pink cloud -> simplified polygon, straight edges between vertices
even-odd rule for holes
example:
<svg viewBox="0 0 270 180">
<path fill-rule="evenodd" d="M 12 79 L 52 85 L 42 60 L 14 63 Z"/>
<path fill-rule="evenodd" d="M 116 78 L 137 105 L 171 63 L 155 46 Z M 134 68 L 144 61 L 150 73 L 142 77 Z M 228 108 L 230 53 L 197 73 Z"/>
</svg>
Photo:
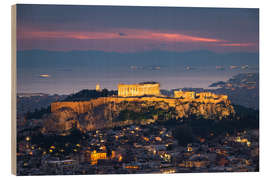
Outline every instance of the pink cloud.
<svg viewBox="0 0 270 180">
<path fill-rule="evenodd" d="M 95 50 L 121 52 L 131 52 L 158 49 L 173 51 L 181 51 L 199 49 L 207 49 L 221 52 L 225 50 L 233 51 L 246 50 L 250 51 L 254 50 L 257 50 L 258 43 L 239 43 L 213 37 L 203 37 L 199 35 L 195 36 L 189 33 L 171 32 L 159 31 L 140 29 L 108 29 L 97 31 L 46 31 L 32 28 L 22 28 L 17 30 L 19 49 L 32 49 L 37 48 L 41 49 L 62 50 Z"/>
<path fill-rule="evenodd" d="M 100 39 L 140 39 L 144 40 L 146 39 L 155 41 L 176 42 L 210 42 L 208 43 L 215 42 L 219 42 L 223 40 L 221 40 L 213 38 L 207 38 L 187 35 L 180 33 L 176 33 L 158 32 L 146 30 L 134 29 L 123 29 L 125 30 L 119 29 L 121 30 L 112 30 L 116 32 L 84 32 L 62 31 L 43 31 L 27 30 L 23 30 L 18 32 L 18 37 L 22 39 L 37 39 L 35 38 L 42 39 L 79 39 L 83 40 Z M 120 35 L 123 34 L 125 35 Z"/>
<path fill-rule="evenodd" d="M 254 46 L 257 44 L 253 43 L 222 43 L 224 44 L 219 44 L 220 46 L 235 47 L 245 47 Z"/>
<path fill-rule="evenodd" d="M 223 41 L 218 39 L 212 38 L 207 38 L 192 36 L 182 34 L 178 33 L 151 33 L 152 37 L 166 41 L 184 42 L 218 42 Z"/>
</svg>

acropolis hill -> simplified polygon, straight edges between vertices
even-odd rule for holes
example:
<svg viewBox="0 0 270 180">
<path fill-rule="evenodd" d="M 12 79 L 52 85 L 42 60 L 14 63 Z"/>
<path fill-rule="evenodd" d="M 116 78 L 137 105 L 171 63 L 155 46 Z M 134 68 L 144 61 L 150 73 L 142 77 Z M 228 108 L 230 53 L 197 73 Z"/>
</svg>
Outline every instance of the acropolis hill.
<svg viewBox="0 0 270 180">
<path fill-rule="evenodd" d="M 231 102 L 228 99 L 227 95 L 217 95 L 210 92 L 206 92 L 196 93 L 192 91 L 188 92 L 178 91 L 174 91 L 174 97 L 167 97 L 160 94 L 160 83 L 150 82 L 149 83 L 131 84 L 118 84 L 118 96 L 114 97 L 102 97 L 88 101 L 74 102 L 55 102 L 51 104 L 51 112 L 54 112 L 63 107 L 67 107 L 72 108 L 75 112 L 82 113 L 87 112 L 89 108 L 94 108 L 92 107 L 98 106 L 104 103 L 112 102 L 119 103 L 123 101 L 129 101 L 127 102 L 138 101 L 162 102 L 161 101 L 168 103 L 170 106 L 174 106 L 180 102 L 190 102 L 211 103 L 216 104 L 222 102 L 226 103 L 226 104 Z"/>
<path fill-rule="evenodd" d="M 83 130 L 88 130 L 105 127 L 112 127 L 125 124 L 125 122 L 131 124 L 133 123 L 132 118 L 136 120 L 135 116 L 141 115 L 139 119 L 151 122 L 161 118 L 168 118 L 168 117 L 177 119 L 191 116 L 189 115 L 201 116 L 205 118 L 222 119 L 234 114 L 234 109 L 226 95 L 217 95 L 210 92 L 206 92 L 196 93 L 194 92 L 174 91 L 174 97 L 168 97 L 160 94 L 160 84 L 155 82 L 144 82 L 146 83 L 132 84 L 118 84 L 118 95 L 107 97 L 101 97 L 87 101 L 67 102 L 55 102 L 51 104 L 51 111 L 54 119 L 58 119 L 59 123 L 64 123 L 67 130 L 74 123 Z M 119 121 L 120 118 L 124 112 L 133 114 Z M 160 112 L 171 114 L 163 117 L 160 116 Z M 147 115 L 147 117 L 142 114 L 148 111 L 152 109 Z M 70 121 L 71 118 L 75 121 Z"/>
</svg>

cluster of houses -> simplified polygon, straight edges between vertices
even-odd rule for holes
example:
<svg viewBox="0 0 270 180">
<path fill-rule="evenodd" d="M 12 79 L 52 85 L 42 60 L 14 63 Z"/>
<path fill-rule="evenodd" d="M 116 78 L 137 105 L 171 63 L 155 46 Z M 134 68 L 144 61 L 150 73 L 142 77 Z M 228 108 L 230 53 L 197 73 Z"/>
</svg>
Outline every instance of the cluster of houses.
<svg viewBox="0 0 270 180">
<path fill-rule="evenodd" d="M 164 127 L 152 124 L 147 126 L 139 125 L 133 125 L 120 128 L 98 130 L 89 132 L 89 138 L 82 141 L 78 144 L 71 146 L 72 153 L 66 154 L 57 145 L 53 145 L 48 149 L 42 149 L 30 143 L 29 136 L 24 141 L 25 148 L 19 152 L 18 164 L 21 171 L 33 174 L 101 174 L 146 173 L 166 173 L 189 172 L 209 172 L 226 171 L 230 172 L 241 171 L 256 171 L 258 167 L 258 133 L 255 131 L 246 131 L 235 134 L 227 134 L 221 138 L 211 140 L 211 141 L 200 138 L 198 142 L 184 146 L 178 145 L 178 141 L 172 136 L 172 132 Z M 212 133 L 211 136 L 216 137 Z"/>
</svg>

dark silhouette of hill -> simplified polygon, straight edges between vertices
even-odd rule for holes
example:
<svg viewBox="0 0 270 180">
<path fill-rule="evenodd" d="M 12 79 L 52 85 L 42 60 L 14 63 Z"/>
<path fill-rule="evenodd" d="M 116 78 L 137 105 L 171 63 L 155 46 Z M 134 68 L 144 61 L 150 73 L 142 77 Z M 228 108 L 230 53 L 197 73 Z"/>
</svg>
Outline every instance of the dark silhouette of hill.
<svg viewBox="0 0 270 180">
<path fill-rule="evenodd" d="M 227 94 L 232 103 L 242 105 L 250 108 L 259 109 L 259 74 L 257 73 L 242 73 L 244 74 L 239 74 L 235 76 L 234 76 L 227 81 L 224 82 L 222 81 L 215 83 L 212 84 L 208 87 L 219 87 L 213 91 L 216 93 L 219 94 Z"/>
<path fill-rule="evenodd" d="M 224 94 L 228 95 L 229 99 L 233 104 L 240 105 L 250 108 L 257 109 L 258 111 L 259 107 L 259 73 L 242 73 L 235 76 L 234 76 L 227 81 L 219 81 L 211 84 L 209 87 L 215 87 L 218 89 L 214 89 L 192 88 L 181 88 L 181 90 L 186 91 L 193 91 L 197 93 L 206 91 L 208 92 L 212 92 L 216 94 Z M 174 92 L 175 90 L 179 90 L 179 88 L 176 89 L 168 90 L 161 89 L 161 93 L 168 96 L 174 96 Z"/>
<path fill-rule="evenodd" d="M 32 96 L 26 97 L 18 95 L 17 98 L 17 114 L 20 115 L 18 116 L 23 115 L 28 112 L 34 112 L 44 108 L 46 109 L 51 103 L 56 101 L 60 101 L 66 98 L 66 95 L 51 95 L 47 94 L 37 95 L 33 94 Z"/>
<path fill-rule="evenodd" d="M 103 91 L 99 91 L 93 90 L 86 89 L 82 90 L 74 94 L 72 94 L 65 98 L 63 101 L 88 101 L 92 99 L 94 99 L 100 97 L 106 97 L 110 96 L 117 95 L 117 91 L 113 91 L 113 90 L 110 91 L 106 89 L 101 90 Z"/>
</svg>

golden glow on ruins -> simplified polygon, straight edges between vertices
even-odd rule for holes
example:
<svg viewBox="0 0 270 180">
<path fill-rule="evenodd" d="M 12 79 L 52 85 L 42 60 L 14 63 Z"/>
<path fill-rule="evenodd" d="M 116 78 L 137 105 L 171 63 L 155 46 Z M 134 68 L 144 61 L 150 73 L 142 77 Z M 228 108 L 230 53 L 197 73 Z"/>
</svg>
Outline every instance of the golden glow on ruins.
<svg viewBox="0 0 270 180">
<path fill-rule="evenodd" d="M 111 103 L 109 102 L 118 103 L 126 101 L 129 102 L 140 102 L 144 101 L 151 102 L 165 102 L 169 104 L 169 106 L 174 107 L 180 102 L 184 103 L 189 102 L 208 103 L 215 104 L 223 102 L 230 104 L 230 102 L 227 95 L 218 95 L 211 92 L 204 92 L 196 93 L 193 91 L 184 91 L 178 90 L 174 91 L 174 97 L 163 96 L 160 92 L 160 84 L 155 82 L 143 82 L 145 83 L 133 84 L 118 84 L 118 96 L 101 97 L 87 101 L 73 102 L 55 102 L 51 104 L 51 112 L 55 112 L 60 109 L 64 107 L 68 107 L 79 113 L 84 113 L 93 107 L 96 107 L 105 103 Z"/>
<path fill-rule="evenodd" d="M 154 95 L 156 95 L 156 96 L 160 95 L 160 84 L 155 82 L 148 82 L 150 83 L 144 82 L 146 83 L 132 84 L 119 84 L 118 87 L 118 96 L 124 97 L 133 96 Z"/>
</svg>

